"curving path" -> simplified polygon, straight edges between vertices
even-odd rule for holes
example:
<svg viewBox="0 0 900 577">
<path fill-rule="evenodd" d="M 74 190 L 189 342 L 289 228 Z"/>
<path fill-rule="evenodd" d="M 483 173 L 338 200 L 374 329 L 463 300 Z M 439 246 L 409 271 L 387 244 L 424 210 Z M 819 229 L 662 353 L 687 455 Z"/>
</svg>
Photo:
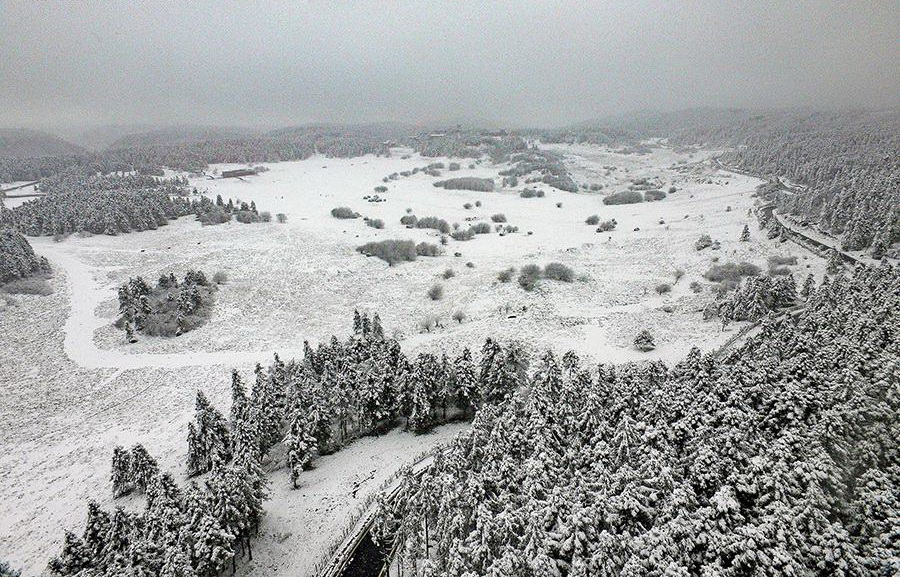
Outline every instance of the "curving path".
<svg viewBox="0 0 900 577">
<path fill-rule="evenodd" d="M 64 328 L 65 335 L 64 348 L 66 355 L 79 366 L 87 368 L 112 368 L 125 369 L 246 364 L 269 361 L 276 351 L 285 358 L 302 356 L 302 350 L 285 349 L 258 351 L 232 350 L 212 351 L 196 351 L 180 353 L 128 353 L 121 350 L 98 348 L 94 341 L 94 332 L 108 323 L 108 319 L 95 316 L 95 310 L 110 293 L 95 279 L 90 267 L 68 249 L 64 249 L 45 238 L 33 243 L 40 254 L 47 257 L 56 270 L 64 272 L 68 287 L 70 310 Z"/>
</svg>

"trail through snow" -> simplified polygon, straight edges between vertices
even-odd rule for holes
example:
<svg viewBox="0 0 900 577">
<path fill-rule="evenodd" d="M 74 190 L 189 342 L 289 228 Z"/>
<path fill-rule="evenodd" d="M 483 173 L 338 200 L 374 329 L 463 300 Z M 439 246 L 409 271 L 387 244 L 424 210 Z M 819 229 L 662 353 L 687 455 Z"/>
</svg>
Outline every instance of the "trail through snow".
<svg viewBox="0 0 900 577">
<path fill-rule="evenodd" d="M 31 240 L 37 251 L 48 258 L 55 269 L 65 272 L 69 293 L 70 311 L 64 327 L 65 334 L 64 349 L 67 356 L 78 365 L 87 368 L 102 368 L 109 367 L 123 369 L 246 364 L 269 361 L 276 350 L 258 351 L 230 350 L 218 351 L 196 351 L 181 353 L 146 353 L 130 354 L 122 351 L 101 349 L 94 343 L 94 331 L 108 324 L 108 320 L 96 315 L 95 310 L 110 293 L 111 287 L 105 287 L 93 275 L 90 268 L 70 249 L 61 249 L 53 243 L 44 238 Z M 278 349 L 279 353 L 286 358 L 302 356 L 302 350 Z"/>
</svg>

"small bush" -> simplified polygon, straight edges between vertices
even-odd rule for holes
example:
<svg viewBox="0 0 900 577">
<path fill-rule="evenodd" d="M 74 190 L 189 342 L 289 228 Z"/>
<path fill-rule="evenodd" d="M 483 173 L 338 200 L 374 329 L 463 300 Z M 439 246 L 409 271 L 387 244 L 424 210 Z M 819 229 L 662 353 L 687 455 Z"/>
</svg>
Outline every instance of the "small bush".
<svg viewBox="0 0 900 577">
<path fill-rule="evenodd" d="M 597 215 L 591 215 L 585 221 L 586 225 L 596 226 L 599 222 L 599 216 Z"/>
<path fill-rule="evenodd" d="M 796 256 L 771 256 L 767 259 L 770 267 L 785 265 L 795 265 L 799 262 Z"/>
<path fill-rule="evenodd" d="M 703 286 L 697 281 L 693 281 L 689 284 L 689 288 L 695 293 L 699 293 L 703 291 Z"/>
<path fill-rule="evenodd" d="M 444 292 L 443 286 L 439 284 L 434 284 L 428 291 L 428 295 L 431 300 L 439 300 L 443 298 Z"/>
<path fill-rule="evenodd" d="M 401 224 L 411 227 L 416 225 L 417 221 L 417 217 L 411 214 L 407 214 L 402 216 L 400 220 Z"/>
<path fill-rule="evenodd" d="M 545 278 L 565 282 L 572 282 L 575 277 L 574 271 L 569 267 L 561 263 L 554 262 L 549 264 L 544 268 L 544 272 L 543 274 Z"/>
<path fill-rule="evenodd" d="M 409 240 L 386 240 L 377 242 L 369 242 L 357 248 L 357 251 L 367 256 L 373 256 L 385 261 L 391 266 L 401 262 L 416 260 L 417 254 L 417 248 L 414 242 Z"/>
<path fill-rule="evenodd" d="M 456 273 L 453 269 L 448 268 L 442 273 L 442 277 L 445 279 L 449 279 L 455 277 Z"/>
<path fill-rule="evenodd" d="M 216 206 L 209 210 L 198 215 L 197 219 L 201 222 L 202 225 L 207 226 L 222 224 L 231 220 L 232 215 L 221 208 Z"/>
<path fill-rule="evenodd" d="M 262 222 L 267 223 L 272 221 L 272 214 L 268 211 L 263 211 L 259 213 L 259 218 L 260 222 Z"/>
<path fill-rule="evenodd" d="M 599 233 L 604 232 L 611 231 L 615 229 L 617 225 L 617 221 L 615 219 L 612 219 L 601 222 L 596 230 Z"/>
<path fill-rule="evenodd" d="M 683 269 L 676 269 L 673 274 L 675 278 L 676 283 L 684 276 L 685 272 Z"/>
<path fill-rule="evenodd" d="M 770 267 L 768 273 L 771 276 L 786 276 L 791 274 L 791 270 L 787 267 L 781 267 L 775 266 L 777 267 Z"/>
<path fill-rule="evenodd" d="M 634 346 L 639 350 L 645 352 L 655 349 L 655 344 L 654 339 L 650 332 L 645 329 L 640 332 L 634 339 Z"/>
<path fill-rule="evenodd" d="M 234 215 L 234 219 L 239 222 L 243 224 L 252 224 L 255 222 L 259 222 L 259 215 L 251 210 L 238 210 Z"/>
<path fill-rule="evenodd" d="M 433 315 L 428 315 L 419 323 L 420 329 L 424 332 L 431 332 L 438 324 L 438 319 Z"/>
<path fill-rule="evenodd" d="M 509 267 L 509 268 L 499 272 L 497 278 L 502 283 L 506 283 L 510 282 L 512 278 L 515 273 L 515 267 Z"/>
<path fill-rule="evenodd" d="M 416 245 L 415 249 L 417 256 L 435 257 L 439 256 L 442 252 L 441 248 L 434 244 L 428 243 L 423 241 Z"/>
<path fill-rule="evenodd" d="M 497 213 L 491 216 L 491 220 L 495 223 L 503 223 L 507 222 L 507 220 L 505 214 L 501 213 Z"/>
<path fill-rule="evenodd" d="M 228 274 L 223 271 L 217 271 L 212 278 L 214 284 L 219 285 L 224 283 L 228 281 Z"/>
<path fill-rule="evenodd" d="M 542 198 L 546 195 L 543 190 L 526 188 L 521 191 L 519 196 L 523 198 Z"/>
<path fill-rule="evenodd" d="M 470 227 L 470 231 L 474 234 L 491 234 L 491 227 L 488 223 L 484 222 L 480 222 L 475 224 Z"/>
<path fill-rule="evenodd" d="M 486 178 L 464 177 L 454 178 L 441 181 L 437 181 L 433 183 L 435 187 L 440 187 L 449 190 L 467 190 L 488 192 L 492 192 L 495 187 L 495 183 L 493 179 Z"/>
<path fill-rule="evenodd" d="M 8 294 L 29 295 L 35 295 L 46 296 L 53 293 L 53 289 L 44 277 L 38 276 L 32 276 L 32 277 L 16 279 L 4 284 L 0 290 Z"/>
<path fill-rule="evenodd" d="M 472 239 L 475 235 L 472 229 L 471 228 L 463 230 L 457 230 L 453 231 L 450 235 L 454 240 L 461 241 L 467 241 Z"/>
<path fill-rule="evenodd" d="M 608 196 L 603 199 L 603 203 L 606 205 L 612 205 L 633 204 L 642 202 L 644 198 L 640 191 L 626 190 Z"/>
<path fill-rule="evenodd" d="M 556 205 L 557 208 L 562 208 L 563 204 L 562 202 L 557 202 Z"/>
<path fill-rule="evenodd" d="M 450 232 L 451 228 L 447 221 L 431 216 L 427 217 L 419 218 L 415 225 L 417 228 L 434 229 L 442 233 L 447 234 Z"/>
<path fill-rule="evenodd" d="M 704 234 L 695 242 L 695 250 L 700 251 L 713 245 L 713 241 L 709 234 Z"/>
<path fill-rule="evenodd" d="M 482 202 L 479 200 L 480 201 L 476 201 L 475 204 L 476 207 L 480 207 L 482 206 Z"/>
<path fill-rule="evenodd" d="M 467 210 L 472 209 L 473 205 L 472 204 L 467 202 L 463 206 L 463 208 Z"/>
<path fill-rule="evenodd" d="M 276 217 L 277 222 L 282 224 L 287 222 L 287 215 L 284 213 L 278 213 L 277 212 Z"/>
<path fill-rule="evenodd" d="M 758 276 L 761 272 L 759 267 L 749 262 L 733 263 L 729 262 L 721 265 L 716 264 L 709 268 L 704 275 L 706 279 L 712 282 L 717 282 L 730 281 L 736 283 L 744 276 Z"/>
<path fill-rule="evenodd" d="M 348 207 L 336 207 L 331 210 L 331 214 L 334 218 L 343 219 L 355 219 L 360 217 L 360 214 L 354 211 Z"/>
<path fill-rule="evenodd" d="M 466 317 L 465 313 L 461 310 L 457 310 L 453 313 L 452 318 L 461 324 L 462 322 Z"/>
<path fill-rule="evenodd" d="M 371 227 L 377 229 L 383 229 L 385 225 L 383 220 L 381 219 L 370 219 L 366 221 L 366 224 Z"/>
<path fill-rule="evenodd" d="M 455 162 L 450 162 L 448 166 L 448 170 L 451 171 L 457 171 L 461 168 L 459 163 Z"/>
<path fill-rule="evenodd" d="M 534 264 L 528 264 L 522 268 L 519 274 L 518 281 L 519 285 L 526 291 L 532 291 L 541 277 L 541 268 Z"/>
<path fill-rule="evenodd" d="M 468 268 L 473 269 L 475 268 L 475 264 L 473 262 L 469 261 L 467 261 L 465 266 Z"/>
<path fill-rule="evenodd" d="M 385 193 L 388 191 L 388 187 L 387 187 L 383 185 L 380 185 L 373 188 L 376 193 Z"/>
<path fill-rule="evenodd" d="M 660 190 L 652 189 L 654 190 L 646 190 L 644 193 L 644 200 L 650 202 L 662 200 L 666 197 L 666 193 Z"/>
<path fill-rule="evenodd" d="M 656 293 L 661 295 L 667 293 L 671 292 L 672 285 L 667 283 L 660 283 L 655 286 L 654 289 Z"/>
</svg>

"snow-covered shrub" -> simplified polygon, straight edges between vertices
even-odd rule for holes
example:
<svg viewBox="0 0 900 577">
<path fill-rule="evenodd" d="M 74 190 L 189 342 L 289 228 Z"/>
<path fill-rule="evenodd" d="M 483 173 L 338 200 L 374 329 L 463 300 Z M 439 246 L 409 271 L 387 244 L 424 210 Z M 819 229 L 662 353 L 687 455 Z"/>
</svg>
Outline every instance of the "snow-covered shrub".
<svg viewBox="0 0 900 577">
<path fill-rule="evenodd" d="M 626 190 L 608 196 L 602 199 L 605 205 L 612 205 L 633 204 L 642 202 L 644 198 L 640 191 Z"/>
<path fill-rule="evenodd" d="M 354 211 L 348 207 L 336 207 L 331 210 L 331 214 L 334 218 L 343 219 L 355 219 L 360 217 L 360 214 Z"/>
<path fill-rule="evenodd" d="M 553 262 L 546 265 L 544 268 L 543 274 L 544 278 L 565 282 L 573 282 L 575 275 L 574 271 L 570 267 L 558 262 Z"/>
<path fill-rule="evenodd" d="M 416 260 L 417 254 L 416 244 L 410 240 L 384 240 L 376 242 L 369 242 L 357 248 L 357 251 L 367 256 L 373 256 L 385 261 L 391 266 L 403 262 Z"/>
</svg>

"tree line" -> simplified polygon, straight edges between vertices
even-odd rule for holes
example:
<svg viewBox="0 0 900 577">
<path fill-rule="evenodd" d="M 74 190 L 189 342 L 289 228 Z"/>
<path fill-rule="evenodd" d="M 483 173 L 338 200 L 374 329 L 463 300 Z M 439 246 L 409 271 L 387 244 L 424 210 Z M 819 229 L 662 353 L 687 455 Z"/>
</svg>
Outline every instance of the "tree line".
<svg viewBox="0 0 900 577">
<path fill-rule="evenodd" d="M 419 476 L 407 471 L 401 496 L 392 503 L 382 499 L 375 534 L 381 544 L 395 546 L 403 575 L 460 577 L 464 575 L 651 576 L 695 575 L 774 576 L 890 575 L 897 573 L 896 520 L 900 514 L 898 453 L 898 313 L 900 309 L 900 270 L 885 266 L 858 269 L 852 277 L 835 276 L 813 289 L 803 312 L 763 322 L 762 331 L 723 359 L 694 349 L 673 368 L 660 362 L 588 365 L 573 354 L 545 354 L 527 380 L 527 388 L 504 404 L 482 407 L 470 429 L 437 454 L 430 468 Z"/>
<path fill-rule="evenodd" d="M 187 473 L 196 479 L 183 489 L 170 472 L 163 472 L 143 445 L 114 448 L 110 478 L 115 499 L 130 493 L 145 494 L 145 510 L 133 514 L 118 506 L 110 513 L 90 501 L 83 533 L 66 532 L 61 553 L 48 564 L 53 575 L 87 577 L 135 575 L 170 577 L 215 577 L 246 555 L 252 557 L 252 538 L 257 534 L 268 484 L 261 465 L 276 445 L 282 445 L 293 485 L 300 486 L 302 471 L 311 467 L 318 455 L 335 452 L 360 435 L 377 434 L 399 425 L 420 434 L 449 419 L 470 418 L 482 407 L 503 402 L 522 386 L 528 366 L 521 346 L 487 340 L 478 363 L 467 348 L 454 359 L 425 353 L 407 359 L 396 340 L 386 337 L 378 315 L 355 314 L 353 334 L 343 342 L 335 338 L 314 348 L 305 342 L 303 359 L 284 362 L 277 356 L 267 369 L 257 364 L 251 387 L 236 370 L 231 375 L 232 404 L 227 416 L 213 406 L 201 390 L 197 392 L 194 417 L 187 430 Z"/>
</svg>

